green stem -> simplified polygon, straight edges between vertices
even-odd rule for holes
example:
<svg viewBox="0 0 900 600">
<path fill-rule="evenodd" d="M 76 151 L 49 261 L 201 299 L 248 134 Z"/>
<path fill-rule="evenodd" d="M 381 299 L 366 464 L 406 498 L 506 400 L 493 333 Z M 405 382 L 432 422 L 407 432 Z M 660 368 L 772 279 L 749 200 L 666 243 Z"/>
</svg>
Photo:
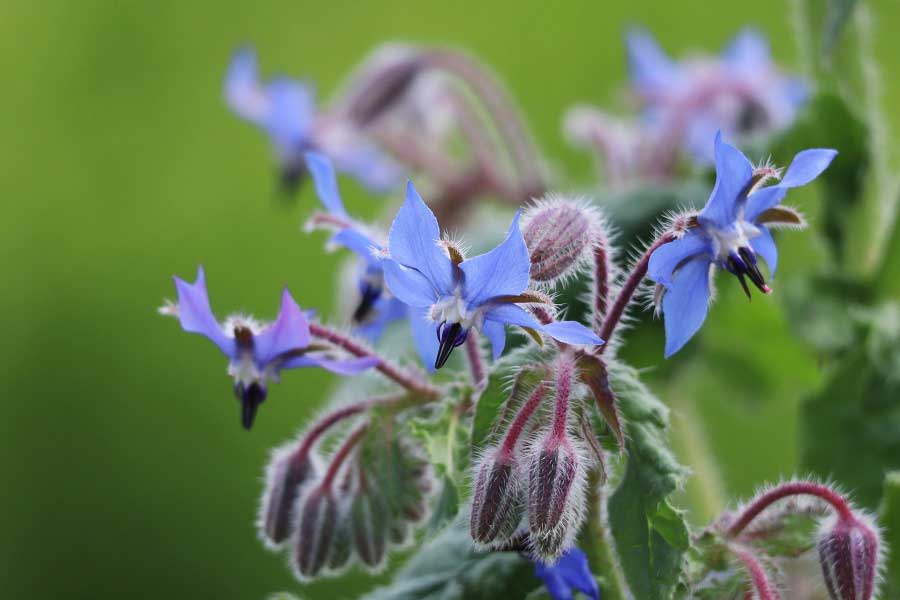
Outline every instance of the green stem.
<svg viewBox="0 0 900 600">
<path fill-rule="evenodd" d="M 606 497 L 603 486 L 599 484 L 600 476 L 599 471 L 593 470 L 589 476 L 588 482 L 589 488 L 589 507 L 584 539 L 579 545 L 587 555 L 592 572 L 604 578 L 604 586 L 602 592 L 603 598 L 607 600 L 628 600 L 633 597 L 628 587 L 614 548 L 614 542 L 609 530 L 606 511 Z"/>
</svg>

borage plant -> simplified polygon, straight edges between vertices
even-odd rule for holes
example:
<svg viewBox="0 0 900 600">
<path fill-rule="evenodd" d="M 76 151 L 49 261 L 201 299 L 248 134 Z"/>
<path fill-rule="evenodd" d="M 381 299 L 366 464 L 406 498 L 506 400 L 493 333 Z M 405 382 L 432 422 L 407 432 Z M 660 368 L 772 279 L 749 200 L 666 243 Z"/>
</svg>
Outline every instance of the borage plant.
<svg viewBox="0 0 900 600">
<path fill-rule="evenodd" d="M 252 53 L 239 52 L 227 78 L 226 98 L 239 114 L 259 125 L 274 139 L 283 180 L 294 187 L 309 175 L 324 210 L 309 217 L 307 230 L 327 230 L 329 248 L 347 250 L 355 256 L 349 287 L 356 299 L 346 327 L 323 324 L 284 291 L 279 315 L 270 325 L 239 314 L 218 322 L 210 306 L 202 267 L 193 285 L 176 278 L 177 299 L 161 310 L 179 319 L 184 330 L 205 335 L 226 355 L 243 426 L 250 429 L 271 384 L 285 368 L 319 367 L 348 378 L 342 398 L 272 455 L 259 512 L 259 533 L 267 546 L 286 552 L 298 580 L 341 575 L 354 564 L 372 572 L 385 568 L 393 550 L 417 543 L 422 547 L 390 585 L 372 593 L 376 598 L 522 597 L 542 589 L 558 600 L 579 593 L 592 598 L 779 598 L 784 584 L 780 566 L 788 559 L 817 547 L 825 587 L 835 599 L 873 598 L 884 549 L 877 525 L 832 486 L 800 479 L 775 486 L 694 533 L 673 497 L 689 474 L 668 449 L 668 411 L 617 353 L 641 297 L 649 297 L 665 321 L 665 357 L 679 351 L 703 325 L 713 293 L 711 278 L 718 269 L 731 273 L 749 297 L 751 285 L 766 295 L 778 260 L 772 229 L 806 225 L 797 211 L 780 204 L 790 189 L 813 182 L 830 164 L 837 152 L 818 148 L 799 152 L 784 172 L 766 162 L 756 166 L 713 130 L 706 141 L 715 165 L 715 184 L 702 211 L 679 211 L 661 223 L 649 245 L 626 239 L 622 248 L 599 205 L 546 192 L 546 175 L 528 134 L 503 90 L 477 62 L 456 52 L 391 46 L 365 63 L 331 107 L 316 111 L 309 86 L 283 79 L 260 85 Z M 405 172 L 422 184 L 424 200 L 411 181 L 387 231 L 349 215 L 339 193 L 338 170 L 399 202 L 398 175 Z M 629 38 L 638 82 L 644 87 L 676 74 L 661 71 L 663 58 L 644 36 Z M 483 198 L 521 207 L 508 225 L 471 217 Z M 744 65 L 760 55 L 757 38 L 745 34 L 725 56 Z M 681 74 L 679 93 L 688 95 L 696 84 Z M 441 226 L 471 232 L 461 239 L 449 238 Z M 634 247 L 642 248 L 631 261 L 619 259 Z M 465 242 L 487 252 L 467 253 Z"/>
</svg>

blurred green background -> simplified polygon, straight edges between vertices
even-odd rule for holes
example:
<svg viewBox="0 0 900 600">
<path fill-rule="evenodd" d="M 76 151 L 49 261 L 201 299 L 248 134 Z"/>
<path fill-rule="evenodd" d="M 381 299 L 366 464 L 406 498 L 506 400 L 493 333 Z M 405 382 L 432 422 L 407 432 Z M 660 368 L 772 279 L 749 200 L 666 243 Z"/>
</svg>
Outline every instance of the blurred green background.
<svg viewBox="0 0 900 600">
<path fill-rule="evenodd" d="M 496 70 L 518 100 L 564 189 L 585 189 L 594 174 L 590 157 L 566 145 L 559 130 L 564 109 L 581 100 L 621 108 L 620 89 L 626 78 L 621 33 L 628 24 L 645 24 L 676 56 L 691 48 L 717 51 L 742 25 L 753 24 L 769 34 L 775 55 L 787 66 L 797 63 L 787 4 L 774 0 L 738 5 L 694 0 L 647 2 L 315 2 L 45 1 L 5 0 L 0 6 L 0 196 L 4 205 L 2 251 L 6 292 L 0 296 L 4 341 L 0 346 L 4 377 L 0 518 L 0 598 L 261 598 L 277 590 L 294 590 L 312 598 L 353 597 L 372 581 L 361 573 L 342 583 L 295 584 L 282 558 L 264 550 L 253 524 L 269 449 L 287 439 L 324 400 L 335 379 L 315 371 L 290 372 L 272 392 L 251 434 L 241 430 L 223 359 L 205 339 L 181 334 L 176 323 L 155 314 L 163 298 L 173 296 L 172 273 L 191 278 L 199 262 L 206 267 L 212 301 L 220 315 L 241 308 L 266 318 L 275 314 L 280 286 L 288 283 L 302 305 L 330 314 L 338 256 L 322 256 L 320 237 L 306 237 L 298 228 L 315 201 L 307 188 L 293 206 L 275 201 L 270 147 L 264 136 L 229 113 L 222 99 L 222 76 L 233 48 L 245 42 L 256 45 L 264 72 L 311 77 L 326 97 L 355 63 L 380 42 L 391 40 L 451 44 L 471 51 Z M 715 477 L 687 490 L 695 519 L 703 520 L 727 498 L 795 471 L 797 401 L 820 380 L 816 362 L 790 334 L 776 299 L 758 297 L 748 306 L 736 286 L 722 285 L 721 299 L 697 345 L 665 368 L 678 370 L 660 395 L 674 407 L 673 431 L 684 462 Z M 779 282 L 824 256 L 813 235 L 787 234 Z M 663 362 L 659 325 L 625 351 L 633 364 L 653 372 Z M 875 5 L 877 33 L 896 31 L 900 23 L 898 3 Z M 373 215 L 382 207 L 350 184 L 343 186 L 351 206 Z M 815 219 L 816 189 L 796 194 L 795 201 Z M 886 93 L 895 95 L 900 76 L 885 78 Z M 888 54 L 898 47 L 882 37 L 878 49 Z"/>
</svg>

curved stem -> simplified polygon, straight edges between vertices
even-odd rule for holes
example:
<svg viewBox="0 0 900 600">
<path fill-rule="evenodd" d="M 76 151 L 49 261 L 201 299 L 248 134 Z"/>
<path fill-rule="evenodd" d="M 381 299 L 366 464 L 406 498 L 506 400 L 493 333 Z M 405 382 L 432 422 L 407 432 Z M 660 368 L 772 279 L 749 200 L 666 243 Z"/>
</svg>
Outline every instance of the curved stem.
<svg viewBox="0 0 900 600">
<path fill-rule="evenodd" d="M 325 326 L 315 323 L 310 323 L 309 327 L 311 335 L 325 340 L 357 357 L 373 357 L 378 358 L 380 362 L 376 365 L 376 369 L 384 375 L 410 391 L 429 400 L 435 400 L 441 397 L 441 390 L 411 372 L 403 370 L 398 366 L 374 352 L 345 334 Z"/>
<path fill-rule="evenodd" d="M 655 250 L 664 244 L 675 240 L 675 234 L 667 231 L 654 241 L 634 266 L 633 270 L 626 280 L 615 301 L 605 318 L 598 334 L 607 343 L 599 347 L 598 352 L 602 353 L 609 345 L 610 339 L 625 310 L 630 303 L 634 294 L 647 272 L 650 257 Z"/>
<path fill-rule="evenodd" d="M 744 565 L 750 576 L 755 596 L 758 600 L 780 600 L 781 598 L 776 586 L 770 582 L 764 567 L 754 553 L 748 549 L 741 546 L 732 545 L 730 549 Z"/>
<path fill-rule="evenodd" d="M 515 448 L 516 444 L 524 429 L 530 417 L 538 407 L 543 399 L 546 391 L 546 383 L 540 382 L 529 397 L 514 419 L 507 432 L 501 448 L 501 453 L 505 455 L 511 455 Z"/>
<path fill-rule="evenodd" d="M 367 421 L 355 429 L 344 441 L 333 456 L 320 486 L 324 490 L 329 490 L 343 463 L 368 429 L 369 424 Z"/>
<path fill-rule="evenodd" d="M 833 507 L 843 522 L 854 518 L 851 507 L 842 496 L 827 486 L 810 482 L 792 482 L 780 485 L 761 495 L 741 512 L 738 518 L 728 529 L 727 533 L 728 537 L 733 538 L 737 536 L 761 513 L 774 503 L 789 496 L 800 495 L 810 495 L 825 501 Z"/>
<path fill-rule="evenodd" d="M 472 381 L 476 388 L 483 386 L 486 380 L 486 373 L 481 350 L 479 346 L 477 333 L 472 329 L 468 335 L 465 343 L 467 355 Z"/>
</svg>

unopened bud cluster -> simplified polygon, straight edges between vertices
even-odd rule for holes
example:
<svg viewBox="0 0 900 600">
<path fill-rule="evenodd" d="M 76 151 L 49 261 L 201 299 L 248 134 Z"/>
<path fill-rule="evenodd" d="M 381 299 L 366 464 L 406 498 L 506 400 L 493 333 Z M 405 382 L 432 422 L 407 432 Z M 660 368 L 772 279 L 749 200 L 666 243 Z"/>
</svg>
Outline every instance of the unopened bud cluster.
<svg viewBox="0 0 900 600">
<path fill-rule="evenodd" d="M 270 547 L 278 549 L 288 545 L 296 575 L 303 580 L 323 575 L 339 573 L 356 560 L 366 568 L 376 570 L 381 567 L 390 547 L 402 545 L 409 540 L 413 524 L 421 521 L 426 513 L 427 497 L 432 487 L 429 464 L 419 455 L 418 449 L 404 441 L 386 440 L 365 423 L 343 437 L 327 460 L 321 457 L 315 445 L 326 428 L 336 421 L 330 414 L 297 440 L 276 453 L 268 468 L 266 491 L 261 502 L 260 521 L 261 535 Z M 363 460 L 363 454 L 378 453 L 375 460 Z"/>
<path fill-rule="evenodd" d="M 572 276 L 587 263 L 594 245 L 601 233 L 600 219 L 594 211 L 574 201 L 555 196 L 551 196 L 540 201 L 526 213 L 527 221 L 523 230 L 523 236 L 528 247 L 531 261 L 531 279 L 538 284 L 552 284 Z"/>
<path fill-rule="evenodd" d="M 555 387 L 549 428 L 542 425 L 539 408 L 550 396 L 548 384 L 540 383 L 532 390 L 514 418 L 508 425 L 499 444 L 489 448 L 476 468 L 470 528 L 472 537 L 476 544 L 487 547 L 501 547 L 526 526 L 530 548 L 542 561 L 553 564 L 571 545 L 583 521 L 585 464 L 581 440 L 568 427 L 574 379 L 574 362 L 568 357 L 561 356 L 555 365 Z"/>
</svg>

